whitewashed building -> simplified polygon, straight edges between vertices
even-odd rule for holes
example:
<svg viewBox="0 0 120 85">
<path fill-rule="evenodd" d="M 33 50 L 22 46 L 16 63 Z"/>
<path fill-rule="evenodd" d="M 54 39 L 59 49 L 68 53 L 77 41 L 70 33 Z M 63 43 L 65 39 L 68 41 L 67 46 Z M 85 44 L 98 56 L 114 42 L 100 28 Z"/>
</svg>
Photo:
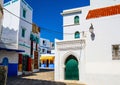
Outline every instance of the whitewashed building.
<svg viewBox="0 0 120 85">
<path fill-rule="evenodd" d="M 90 0 L 90 6 L 81 7 L 67 10 L 65 10 L 61 13 L 63 16 L 63 40 L 56 40 L 55 49 L 55 76 L 54 74 L 56 82 L 57 81 L 72 80 L 77 80 L 78 82 L 82 82 L 88 85 L 119 85 L 120 83 L 119 78 L 120 80 L 120 67 L 119 69 L 120 63 L 120 53 L 119 55 L 120 47 L 120 38 L 119 40 L 120 32 L 119 34 L 120 28 L 120 0 Z"/>
<path fill-rule="evenodd" d="M 40 68 L 48 68 L 53 69 L 54 67 L 54 60 L 55 56 L 54 49 L 54 43 L 52 42 L 50 42 L 50 40 L 44 38 L 40 38 Z"/>
<path fill-rule="evenodd" d="M 3 63 L 4 59 L 5 58 L 7 62 L 8 66 L 8 75 L 10 76 L 14 76 L 23 74 L 30 73 L 35 70 L 35 71 L 39 69 L 38 66 L 39 63 L 38 59 L 39 55 L 38 55 L 37 48 L 38 47 L 36 43 L 38 43 L 39 39 L 39 33 L 34 33 L 32 30 L 32 28 L 35 26 L 32 26 L 32 18 L 33 10 L 28 4 L 25 0 L 12 0 L 4 4 L 4 15 L 3 26 L 1 40 L 0 47 L 1 45 L 0 56 L 0 64 Z M 38 58 L 36 59 L 34 61 L 34 55 L 38 56 L 35 58 Z M 32 64 L 36 64 L 37 67 L 35 67 L 35 65 Z M 33 35 L 32 37 L 31 39 L 31 35 Z M 33 62 L 37 62 L 37 64 L 35 63 Z M 32 41 L 32 46 L 31 44 Z M 36 50 L 36 53 L 33 52 L 35 52 Z M 36 27 L 35 28 L 36 30 Z M 37 29 L 38 31 L 38 28 Z M 31 49 L 32 48 L 34 49 Z"/>
<path fill-rule="evenodd" d="M 54 49 L 54 43 L 50 42 L 50 40 L 44 38 L 40 38 L 40 54 L 50 54 L 52 52 L 50 51 Z"/>
</svg>

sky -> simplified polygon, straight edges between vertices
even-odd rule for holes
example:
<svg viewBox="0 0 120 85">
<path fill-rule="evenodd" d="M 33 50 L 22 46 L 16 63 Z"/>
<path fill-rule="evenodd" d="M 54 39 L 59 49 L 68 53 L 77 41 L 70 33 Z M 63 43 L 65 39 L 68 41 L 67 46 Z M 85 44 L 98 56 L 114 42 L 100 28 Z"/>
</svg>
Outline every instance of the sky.
<svg viewBox="0 0 120 85">
<path fill-rule="evenodd" d="M 63 38 L 63 26 L 62 28 L 63 22 L 63 18 L 61 14 L 59 14 L 63 12 L 62 11 L 67 9 L 76 8 L 89 5 L 90 3 L 90 1 L 88 0 L 25 0 L 33 9 L 33 22 L 39 26 L 41 30 L 40 35 L 43 38 L 49 39 L 52 42 L 54 42 L 55 37 L 56 38 L 62 40 Z M 4 0 L 4 3 L 8 1 L 11 1 L 9 0 Z"/>
</svg>

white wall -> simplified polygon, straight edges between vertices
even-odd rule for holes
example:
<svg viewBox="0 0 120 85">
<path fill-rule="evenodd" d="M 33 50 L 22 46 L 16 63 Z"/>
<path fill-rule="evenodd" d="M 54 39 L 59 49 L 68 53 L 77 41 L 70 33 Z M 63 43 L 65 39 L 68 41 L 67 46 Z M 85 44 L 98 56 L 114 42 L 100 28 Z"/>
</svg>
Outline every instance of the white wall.
<svg viewBox="0 0 120 85">
<path fill-rule="evenodd" d="M 90 0 L 90 5 L 92 9 L 103 7 L 111 6 L 112 5 L 119 4 L 120 2 L 120 0 Z"/>
<path fill-rule="evenodd" d="M 32 30 L 32 14 L 33 14 L 33 10 L 29 8 L 30 6 L 24 1 L 24 4 L 23 1 L 21 0 L 21 3 L 20 3 L 20 16 L 22 19 L 20 20 L 20 24 L 19 24 L 19 44 L 25 44 L 25 46 L 21 46 L 21 45 L 19 45 L 19 49 L 23 49 L 24 48 L 25 51 L 25 54 L 27 54 L 30 55 L 30 34 Z M 25 28 L 27 30 L 25 31 L 25 37 L 24 38 L 21 35 L 22 34 L 22 28 Z M 23 13 L 23 9 L 25 9 L 26 10 L 26 17 L 25 18 L 22 16 L 22 13 Z M 26 21 L 28 21 L 27 23 Z M 25 3 L 26 3 L 26 4 Z M 29 6 L 29 7 L 28 6 Z M 25 21 L 24 20 L 25 20 Z M 29 23 L 28 23 L 29 22 Z"/>
<path fill-rule="evenodd" d="M 40 38 L 40 46 L 49 47 L 50 47 L 50 40 L 44 38 Z M 46 45 L 43 44 L 43 41 L 45 41 Z"/>
<path fill-rule="evenodd" d="M 6 28 L 6 27 L 9 27 L 10 29 L 18 30 L 19 29 L 19 18 L 15 17 L 18 16 L 19 17 L 20 16 L 20 11 L 19 11 L 20 10 L 20 0 L 16 2 L 12 3 L 12 1 L 10 1 L 10 4 L 6 6 L 3 7 L 8 10 L 8 11 L 4 10 L 4 20 L 3 20 L 3 25 Z M 8 12 L 9 11 L 12 12 L 10 13 Z M 16 16 L 13 15 L 14 13 Z M 11 13 L 13 13 L 12 15 Z"/>
<path fill-rule="evenodd" d="M 101 7 L 112 6 L 110 5 L 120 4 L 120 0 L 102 0 L 104 1 L 98 0 L 91 0 L 91 6 L 79 8 L 76 9 L 81 9 L 82 13 L 80 14 L 66 15 L 63 16 L 64 36 L 64 41 L 55 41 L 58 42 L 62 42 L 70 40 L 74 41 L 74 34 L 70 35 L 64 34 L 67 33 L 75 33 L 75 31 L 80 31 L 78 32 L 85 31 L 86 35 L 85 39 L 86 39 L 85 51 L 85 55 L 83 55 L 83 60 L 86 62 L 82 62 L 80 66 L 80 68 L 82 71 L 82 73 L 80 75 L 80 81 L 86 82 L 89 85 L 119 85 L 120 83 L 119 78 L 120 80 L 120 67 L 119 69 L 120 64 L 120 60 L 112 60 L 112 45 L 119 44 L 120 40 L 119 38 L 120 34 L 119 32 L 120 30 L 120 16 L 119 14 L 117 15 L 108 16 L 94 19 L 86 20 L 86 16 L 87 16 L 89 10 L 95 9 Z M 56 54 L 55 63 L 55 80 L 64 80 L 63 75 L 64 74 L 63 71 L 64 66 L 62 65 L 63 63 L 62 58 L 64 61 L 64 54 L 68 52 L 69 54 L 69 50 L 65 51 L 60 51 L 58 48 L 59 45 L 57 45 L 55 50 Z M 95 36 L 95 40 L 93 42 L 91 39 L 89 30 L 91 23 L 93 24 Z M 80 18 L 80 25 L 73 25 L 74 23 L 74 16 L 75 16 L 78 15 Z M 73 51 L 72 54 L 74 54 L 74 53 L 79 55 L 79 51 Z M 72 10 L 65 10 L 62 12 L 70 11 Z"/>
<path fill-rule="evenodd" d="M 19 24 L 19 18 L 15 17 L 18 16 L 20 16 L 20 10 L 19 12 L 20 8 L 20 1 L 17 1 L 13 3 L 12 1 L 9 1 L 10 4 L 3 7 L 6 9 L 6 10 L 4 10 L 4 13 L 3 26 L 2 41 L 2 42 L 7 43 L 11 43 L 8 45 L 13 44 L 14 41 L 14 44 L 17 44 L 13 47 L 16 49 L 18 49 L 18 44 L 17 46 L 18 42 L 18 38 L 19 26 L 20 22 Z M 12 31 L 15 33 L 8 32 L 6 31 Z M 12 15 L 15 14 L 17 16 Z M 8 10 L 9 11 L 5 11 L 7 10 Z M 11 13 L 9 13 L 10 11 Z M 13 14 L 11 14 L 12 12 Z M 17 9 L 14 9 L 15 8 Z"/>
<path fill-rule="evenodd" d="M 17 64 L 18 62 L 18 53 L 16 52 L 10 52 L 4 51 L 0 51 L 0 63 L 2 63 L 3 59 L 3 58 L 7 57 L 9 61 L 9 63 L 12 63 Z"/>
<path fill-rule="evenodd" d="M 95 40 L 93 41 L 91 40 L 90 35 L 87 37 L 87 42 L 86 47 L 88 52 L 89 51 L 86 56 L 93 56 L 94 54 L 94 60 L 92 58 L 88 57 L 87 60 L 89 61 L 111 61 L 112 57 L 112 45 L 119 44 L 120 40 L 118 39 L 120 28 L 119 30 L 120 24 L 120 17 L 119 19 L 120 15 L 114 15 L 112 16 L 99 18 L 97 19 L 89 20 L 88 26 L 89 25 L 91 24 L 89 23 L 92 23 L 95 31 Z M 93 52 L 92 50 L 98 51 L 94 53 Z M 100 57 L 95 57 L 98 56 Z"/>
<path fill-rule="evenodd" d="M 77 31 L 81 32 L 80 33 L 80 38 L 83 38 L 82 33 L 82 31 L 86 31 L 85 32 L 89 30 L 85 27 L 85 25 L 86 21 L 85 23 L 86 18 L 85 15 L 86 17 L 89 9 L 87 5 L 86 7 L 76 8 L 74 10 L 81 10 L 81 13 L 75 13 L 71 14 L 63 15 L 63 31 L 64 35 L 63 33 L 63 39 L 66 40 L 74 40 L 75 38 L 74 37 L 74 33 Z M 75 25 L 74 22 L 74 18 L 75 16 L 79 16 L 79 24 Z M 73 9 L 69 9 L 71 10 L 64 10 L 63 13 L 66 12 L 72 11 Z"/>
<path fill-rule="evenodd" d="M 17 32 L 16 34 L 11 34 L 11 32 L 4 32 L 3 37 L 8 38 L 6 39 L 11 39 L 12 41 L 16 41 L 17 43 L 16 42 L 17 46 L 16 49 L 20 49 L 23 50 L 23 48 L 26 52 L 26 53 L 30 55 L 30 34 L 32 30 L 32 24 L 29 24 L 32 23 L 32 11 L 34 10 L 30 9 L 30 6 L 24 1 L 26 4 L 24 4 L 22 0 L 19 0 L 13 3 L 13 2 L 12 0 L 8 2 L 7 3 L 9 3 L 11 3 L 7 5 L 6 4 L 5 2 L 4 6 L 5 4 L 6 6 L 5 5 L 5 9 L 9 10 L 8 11 L 4 10 L 4 14 L 3 27 L 5 28 L 9 28 L 6 30 L 10 29 L 8 30 L 13 30 Z M 23 18 L 22 15 L 22 11 L 24 7 L 27 11 L 26 14 L 26 18 Z M 22 28 L 25 28 L 26 29 L 25 38 L 22 38 L 21 34 L 22 32 Z M 19 48 L 18 45 L 19 44 L 26 44 L 24 45 L 26 46 L 21 46 L 19 45 Z M 17 17 L 21 17 L 23 20 L 22 20 L 19 18 Z M 24 20 L 25 20 L 29 22 L 29 23 L 25 22 Z M 13 13 L 14 14 L 16 15 L 14 17 Z M 10 11 L 11 13 L 7 12 Z M 9 36 L 12 35 L 14 36 Z M 6 42 L 9 43 L 11 42 Z M 11 14 L 12 12 L 13 14 Z"/>
<path fill-rule="evenodd" d="M 119 26 L 120 28 L 120 15 L 113 15 L 113 16 L 98 18 L 99 19 L 94 19 L 88 20 L 89 23 L 87 25 L 91 23 L 93 24 L 95 31 L 95 39 L 93 42 L 90 38 L 90 33 L 88 37 L 87 36 L 86 51 L 86 62 L 87 60 L 86 67 L 86 81 L 88 81 L 89 85 L 104 85 L 108 84 L 107 81 L 111 82 L 109 84 L 109 85 L 113 85 L 116 84 L 116 85 L 120 84 L 118 78 L 120 78 L 120 70 L 119 65 L 120 67 L 120 61 L 118 60 L 112 60 L 112 45 L 119 44 L 120 40 L 118 38 L 120 35 L 119 30 L 120 32 Z M 94 81 L 95 79 L 95 83 L 93 83 L 92 79 L 92 77 Z M 97 83 L 100 81 L 102 83 Z M 99 77 L 97 76 L 100 75 Z M 110 81 L 111 80 L 113 81 Z"/>
<path fill-rule="evenodd" d="M 4 7 L 5 5 L 5 9 L 9 10 L 8 11 L 4 10 L 4 16 L 3 25 L 4 29 L 7 28 L 7 30 L 10 29 L 8 30 L 13 30 L 17 32 L 16 34 L 12 34 L 11 32 L 4 32 L 3 37 L 4 37 L 10 40 L 11 39 L 12 41 L 16 41 L 18 43 L 14 43 L 17 44 L 17 45 L 16 49 L 20 49 L 22 50 L 24 49 L 26 54 L 30 55 L 30 34 L 32 30 L 32 12 L 33 12 L 32 8 L 23 0 L 23 1 L 21 0 L 19 0 L 13 3 L 13 0 L 10 1 L 6 3 L 10 3 L 8 4 L 7 6 L 5 2 Z M 23 18 L 22 16 L 22 12 L 23 8 L 25 8 L 27 12 L 26 13 L 26 18 Z M 26 30 L 25 36 L 24 39 L 21 35 L 22 31 L 22 28 L 25 28 Z M 23 46 L 19 45 L 19 44 L 23 44 L 26 46 Z M 28 21 L 30 23 L 25 22 L 24 20 Z M 23 19 L 21 19 L 17 17 L 21 17 Z M 10 43 L 12 42 L 8 42 L 6 43 Z M 11 13 L 7 12 L 10 11 Z M 11 14 L 12 12 L 14 14 Z M 3 31 L 7 31 L 5 30 L 3 30 Z M 24 1 L 24 3 L 22 2 Z M 18 48 L 18 44 L 19 46 Z M 11 35 L 13 36 L 10 36 Z"/>
<path fill-rule="evenodd" d="M 41 53 L 42 53 L 42 49 L 45 49 L 45 52 L 43 54 L 47 54 L 48 49 L 50 52 L 51 48 L 51 44 L 50 40 L 44 38 L 40 38 L 40 43 Z M 43 44 L 43 41 L 45 41 L 45 44 Z"/>
</svg>

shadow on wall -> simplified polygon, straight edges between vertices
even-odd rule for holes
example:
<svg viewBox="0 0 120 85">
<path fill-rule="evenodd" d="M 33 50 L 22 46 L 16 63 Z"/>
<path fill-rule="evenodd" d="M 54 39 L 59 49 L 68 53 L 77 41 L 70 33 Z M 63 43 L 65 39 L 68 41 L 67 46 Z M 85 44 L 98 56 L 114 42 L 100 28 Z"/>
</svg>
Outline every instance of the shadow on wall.
<svg viewBox="0 0 120 85">
<path fill-rule="evenodd" d="M 0 47 L 3 48 L 15 48 L 13 49 L 17 48 L 17 35 L 18 31 L 16 29 L 16 31 L 13 29 L 11 29 L 7 27 L 5 28 L 6 27 L 2 27 L 2 32 L 0 38 Z"/>
</svg>

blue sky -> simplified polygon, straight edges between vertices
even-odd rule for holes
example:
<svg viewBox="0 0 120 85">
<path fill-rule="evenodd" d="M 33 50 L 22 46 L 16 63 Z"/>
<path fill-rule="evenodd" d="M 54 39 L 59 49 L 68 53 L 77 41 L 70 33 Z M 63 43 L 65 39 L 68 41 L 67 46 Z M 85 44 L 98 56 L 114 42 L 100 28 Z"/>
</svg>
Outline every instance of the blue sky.
<svg viewBox="0 0 120 85">
<path fill-rule="evenodd" d="M 55 38 L 60 39 L 64 38 L 63 37 L 63 28 L 62 26 L 63 22 L 62 15 L 60 15 L 61 12 L 66 9 L 76 8 L 78 7 L 85 6 L 89 5 L 90 1 L 88 0 L 25 0 L 33 9 L 33 22 L 37 24 L 41 29 L 41 36 L 42 38 L 46 38 L 53 42 Z M 9 0 L 4 0 L 4 2 L 11 1 Z"/>
</svg>

